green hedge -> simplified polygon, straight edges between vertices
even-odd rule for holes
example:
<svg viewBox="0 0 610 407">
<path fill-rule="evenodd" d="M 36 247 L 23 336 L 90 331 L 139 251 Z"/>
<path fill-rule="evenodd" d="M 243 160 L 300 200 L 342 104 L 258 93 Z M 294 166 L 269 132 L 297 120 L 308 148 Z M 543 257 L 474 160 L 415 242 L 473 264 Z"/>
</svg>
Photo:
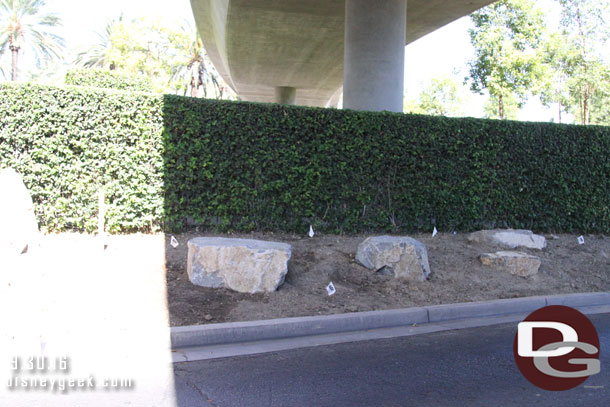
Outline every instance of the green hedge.
<svg viewBox="0 0 610 407">
<path fill-rule="evenodd" d="M 66 85 L 95 87 L 100 88 L 132 91 L 153 92 L 153 85 L 150 79 L 143 75 L 132 75 L 124 74 L 113 71 L 91 68 L 93 69 L 77 69 L 71 70 L 66 73 L 65 81 Z"/>
<path fill-rule="evenodd" d="M 4 84 L 0 86 L 0 167 L 10 166 L 22 173 L 35 203 L 39 224 L 49 231 L 76 230 L 91 231 L 96 229 L 97 197 L 100 186 L 104 185 L 107 201 L 107 229 L 114 232 L 158 229 L 163 215 L 162 103 L 161 97 L 143 93 L 133 93 L 77 87 L 58 88 L 29 85 L 19 86 Z"/>
<path fill-rule="evenodd" d="M 114 232 L 163 229 L 177 231 L 195 223 L 220 230 L 266 230 L 306 232 L 310 223 L 321 232 L 410 232 L 419 230 L 466 231 L 484 227 L 520 227 L 561 232 L 610 232 L 610 128 L 473 119 L 457 119 L 386 113 L 359 112 L 239 102 L 228 102 L 82 88 L 0 85 L 0 166 L 12 166 L 23 173 L 35 201 L 40 222 L 49 230 L 95 230 L 98 186 L 104 184 L 107 191 L 108 229 Z"/>
</svg>

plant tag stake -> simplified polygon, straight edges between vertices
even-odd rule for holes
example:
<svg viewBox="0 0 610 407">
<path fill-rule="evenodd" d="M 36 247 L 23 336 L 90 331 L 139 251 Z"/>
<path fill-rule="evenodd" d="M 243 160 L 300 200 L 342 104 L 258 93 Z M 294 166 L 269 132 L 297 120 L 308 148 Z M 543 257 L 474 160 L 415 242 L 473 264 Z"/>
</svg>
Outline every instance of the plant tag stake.
<svg viewBox="0 0 610 407">
<path fill-rule="evenodd" d="M 332 282 L 330 282 L 328 286 L 327 285 L 326 290 L 329 296 L 331 296 L 336 293 L 336 290 Z"/>
<path fill-rule="evenodd" d="M 308 234 L 311 239 L 314 235 L 314 231 L 312 225 L 310 225 L 309 233 Z"/>
<path fill-rule="evenodd" d="M 434 227 L 432 235 L 432 237 L 435 237 L 437 235 L 438 231 L 436 227 Z"/>
<path fill-rule="evenodd" d="M 582 245 L 585 243 L 584 236 L 583 237 L 582 235 L 578 237 L 578 242 L 581 246 Z"/>
<path fill-rule="evenodd" d="M 177 248 L 179 246 L 179 242 L 177 240 L 174 236 L 171 236 L 170 243 L 173 248 Z"/>
</svg>

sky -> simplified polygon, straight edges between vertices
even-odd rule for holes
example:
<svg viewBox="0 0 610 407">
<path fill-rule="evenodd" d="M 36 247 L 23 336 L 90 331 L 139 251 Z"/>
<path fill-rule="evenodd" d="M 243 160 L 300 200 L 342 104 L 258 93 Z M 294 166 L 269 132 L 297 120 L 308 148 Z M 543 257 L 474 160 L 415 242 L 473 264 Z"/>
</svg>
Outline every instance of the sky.
<svg viewBox="0 0 610 407">
<path fill-rule="evenodd" d="M 95 31 L 102 31 L 107 23 L 123 14 L 127 20 L 144 17 L 151 18 L 159 17 L 172 22 L 187 18 L 193 22 L 193 17 L 189 0 L 103 0 L 99 1 L 85 0 L 46 0 L 49 11 L 55 12 L 61 16 L 64 22 L 65 37 L 70 46 L 78 46 L 87 44 L 95 41 L 97 37 Z"/>
<path fill-rule="evenodd" d="M 96 43 L 97 37 L 96 32 L 102 32 L 107 22 L 123 14 L 125 19 L 145 17 L 150 18 L 161 18 L 165 21 L 176 22 L 186 19 L 193 21 L 189 0 L 107 0 L 100 1 L 80 0 L 47 0 L 48 10 L 57 13 L 63 19 L 64 25 L 62 34 L 66 40 L 67 48 L 75 52 L 88 44 Z M 468 29 L 471 25 L 469 17 L 465 17 L 450 24 L 407 46 L 405 58 L 405 85 L 407 98 L 415 99 L 423 87 L 433 78 L 449 76 L 461 83 L 468 73 L 467 61 L 474 56 L 474 50 L 469 40 Z M 545 109 L 534 97 L 519 114 L 519 120 L 547 121 L 556 115 L 553 110 Z M 468 95 L 465 112 L 467 116 L 479 117 L 483 116 L 483 107 L 486 97 L 473 94 L 468 91 L 468 85 L 464 85 L 464 93 Z M 553 0 L 537 0 L 537 5 L 543 8 L 551 20 L 558 18 L 558 9 Z M 27 65 L 27 54 L 23 60 Z"/>
</svg>

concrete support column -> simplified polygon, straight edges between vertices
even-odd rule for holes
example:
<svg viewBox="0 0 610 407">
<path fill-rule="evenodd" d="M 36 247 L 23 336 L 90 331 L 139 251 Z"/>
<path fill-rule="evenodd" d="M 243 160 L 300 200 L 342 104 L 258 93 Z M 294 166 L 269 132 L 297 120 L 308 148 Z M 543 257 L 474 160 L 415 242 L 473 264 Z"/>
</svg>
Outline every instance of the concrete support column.
<svg viewBox="0 0 610 407">
<path fill-rule="evenodd" d="M 406 38 L 406 26 L 407 0 L 385 0 L 381 1 L 361 0 L 345 0 L 344 90 L 344 109 L 380 111 L 385 110 L 397 112 L 403 112 L 404 72 L 404 61 Z"/>
<path fill-rule="evenodd" d="M 296 101 L 296 88 L 292 87 L 287 87 L 281 86 L 283 87 L 275 87 L 275 102 L 282 104 L 295 105 Z"/>
</svg>

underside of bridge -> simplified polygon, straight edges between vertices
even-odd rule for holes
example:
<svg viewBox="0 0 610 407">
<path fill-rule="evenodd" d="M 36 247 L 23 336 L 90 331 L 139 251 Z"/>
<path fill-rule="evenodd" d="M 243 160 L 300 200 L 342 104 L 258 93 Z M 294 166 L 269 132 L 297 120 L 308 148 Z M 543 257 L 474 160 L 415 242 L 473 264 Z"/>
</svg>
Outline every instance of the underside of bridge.
<svg viewBox="0 0 610 407">
<path fill-rule="evenodd" d="M 233 90 L 244 100 L 318 106 L 335 106 L 342 91 L 344 95 L 344 107 L 359 110 L 377 110 L 402 111 L 402 100 L 404 88 L 404 46 L 439 28 L 492 2 L 488 0 L 290 0 L 190 0 L 197 25 L 207 51 L 218 71 Z"/>
</svg>

